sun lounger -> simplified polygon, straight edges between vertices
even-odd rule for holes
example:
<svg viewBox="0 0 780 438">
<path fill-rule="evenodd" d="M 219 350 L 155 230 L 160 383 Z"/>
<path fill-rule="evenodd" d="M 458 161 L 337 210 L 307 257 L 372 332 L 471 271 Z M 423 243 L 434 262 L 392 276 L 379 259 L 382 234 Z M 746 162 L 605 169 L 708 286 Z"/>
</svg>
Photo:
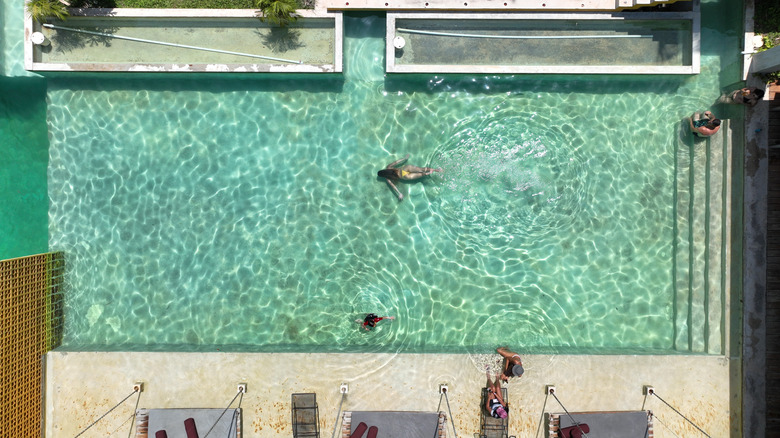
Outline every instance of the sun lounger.
<svg viewBox="0 0 780 438">
<path fill-rule="evenodd" d="M 442 412 L 396 411 L 345 411 L 342 420 L 342 431 L 339 438 L 446 438 L 446 415 Z"/>
<path fill-rule="evenodd" d="M 503 419 L 492 417 L 486 408 L 486 403 L 488 395 L 487 388 L 483 388 L 480 406 L 480 438 L 508 438 L 508 427 L 509 417 Z M 502 387 L 502 396 L 505 402 L 507 399 L 507 389 Z M 511 411 L 507 410 L 507 413 L 511 415 Z M 508 401 L 506 406 L 509 407 Z"/>
<path fill-rule="evenodd" d="M 652 415 L 650 411 L 610 411 L 606 412 L 585 412 L 555 413 L 548 414 L 549 418 L 548 428 L 550 437 L 559 437 L 574 438 L 578 436 L 580 427 L 587 434 L 588 438 L 624 438 L 628 437 L 647 438 L 653 438 L 653 428 Z"/>
<path fill-rule="evenodd" d="M 297 393 L 292 395 L 292 418 L 293 436 L 296 438 L 310 437 L 319 438 L 319 426 L 318 407 L 316 401 L 316 394 L 312 393 Z"/>
<path fill-rule="evenodd" d="M 241 438 L 241 408 L 224 409 L 220 408 L 166 408 L 164 409 L 139 409 L 136 413 L 136 433 L 134 437 L 172 438 L 177 437 L 202 437 L 210 430 L 210 436 L 217 436 L 227 438 Z"/>
</svg>

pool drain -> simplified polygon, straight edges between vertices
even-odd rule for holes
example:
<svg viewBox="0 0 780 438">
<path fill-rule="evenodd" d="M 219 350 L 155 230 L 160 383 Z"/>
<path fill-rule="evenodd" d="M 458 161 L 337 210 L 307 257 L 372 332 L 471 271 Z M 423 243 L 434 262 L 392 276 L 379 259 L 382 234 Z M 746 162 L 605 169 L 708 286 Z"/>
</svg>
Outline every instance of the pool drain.
<svg viewBox="0 0 780 438">
<path fill-rule="evenodd" d="M 33 32 L 31 36 L 31 40 L 33 44 L 42 46 L 46 46 L 50 45 L 50 41 L 46 38 L 44 34 L 40 32 Z"/>
</svg>

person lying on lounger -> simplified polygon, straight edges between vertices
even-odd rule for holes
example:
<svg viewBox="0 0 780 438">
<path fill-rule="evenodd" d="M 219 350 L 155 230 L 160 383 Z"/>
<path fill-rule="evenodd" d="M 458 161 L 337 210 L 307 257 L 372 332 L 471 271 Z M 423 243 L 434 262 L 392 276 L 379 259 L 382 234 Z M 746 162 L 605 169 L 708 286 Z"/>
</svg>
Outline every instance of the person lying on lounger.
<svg viewBox="0 0 780 438">
<path fill-rule="evenodd" d="M 500 374 L 496 374 L 495 381 L 491 381 L 489 370 L 486 370 L 487 381 L 486 388 L 487 386 L 486 408 L 492 417 L 504 419 L 508 417 L 508 408 L 505 401 L 503 399 L 500 383 Z"/>
<path fill-rule="evenodd" d="M 409 158 L 409 153 L 403 158 L 388 164 L 386 168 L 379 171 L 377 175 L 380 177 L 385 178 L 388 184 L 397 196 L 399 201 L 403 201 L 403 196 L 394 183 L 400 180 L 415 180 L 429 175 L 435 172 L 442 172 L 441 168 L 418 167 L 410 165 L 406 165 L 400 168 L 396 168 L 395 166 L 405 161 Z"/>
</svg>

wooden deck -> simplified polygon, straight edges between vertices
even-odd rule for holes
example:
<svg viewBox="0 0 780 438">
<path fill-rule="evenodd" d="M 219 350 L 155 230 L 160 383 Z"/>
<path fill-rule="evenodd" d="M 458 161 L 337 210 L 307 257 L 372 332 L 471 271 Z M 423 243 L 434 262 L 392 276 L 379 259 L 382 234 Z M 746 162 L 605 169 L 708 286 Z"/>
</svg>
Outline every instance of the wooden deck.
<svg viewBox="0 0 780 438">
<path fill-rule="evenodd" d="M 780 85 L 772 85 L 769 89 L 768 143 L 770 147 L 769 156 L 767 223 L 767 282 L 766 321 L 767 343 L 766 386 L 767 402 L 766 437 L 780 437 Z"/>
</svg>

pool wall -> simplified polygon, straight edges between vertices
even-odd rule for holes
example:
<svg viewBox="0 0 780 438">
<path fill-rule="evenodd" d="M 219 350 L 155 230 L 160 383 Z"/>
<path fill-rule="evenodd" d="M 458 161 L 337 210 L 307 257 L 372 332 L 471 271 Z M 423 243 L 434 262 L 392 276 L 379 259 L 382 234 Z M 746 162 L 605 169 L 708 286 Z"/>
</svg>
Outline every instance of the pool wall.
<svg viewBox="0 0 780 438">
<path fill-rule="evenodd" d="M 62 338 L 62 287 L 64 280 L 64 257 L 62 253 L 49 253 L 27 257 L 0 261 L 0 330 L 2 341 L 0 352 L 0 393 L 4 394 L 0 401 L 0 431 L 14 430 L 16 436 L 24 437 L 41 436 L 42 389 L 42 375 L 41 356 L 59 345 Z"/>
<path fill-rule="evenodd" d="M 166 63 L 136 61 L 118 62 L 80 62 L 75 54 L 73 61 L 50 63 L 41 61 L 41 47 L 33 44 L 31 37 L 33 33 L 41 31 L 41 24 L 35 22 L 29 17 L 25 18 L 24 47 L 24 67 L 30 71 L 91 71 L 102 72 L 111 71 L 134 72 L 220 72 L 249 73 L 275 72 L 294 73 L 341 73 L 343 66 L 343 30 L 341 13 L 332 13 L 316 10 L 298 10 L 299 23 L 311 19 L 332 21 L 333 33 L 333 62 L 318 64 L 299 64 L 271 61 L 264 63 L 247 63 L 237 64 L 193 62 Z M 199 19 L 203 18 L 238 19 L 255 18 L 257 12 L 253 10 L 239 9 L 218 10 L 214 9 L 116 9 L 86 8 L 69 10 L 71 17 L 88 17 L 104 19 L 109 22 L 112 18 L 145 19 Z M 236 41 L 234 52 L 245 52 L 244 41 Z M 201 45 L 202 38 L 189 45 Z M 105 42 L 107 49 L 111 45 Z"/>
</svg>

